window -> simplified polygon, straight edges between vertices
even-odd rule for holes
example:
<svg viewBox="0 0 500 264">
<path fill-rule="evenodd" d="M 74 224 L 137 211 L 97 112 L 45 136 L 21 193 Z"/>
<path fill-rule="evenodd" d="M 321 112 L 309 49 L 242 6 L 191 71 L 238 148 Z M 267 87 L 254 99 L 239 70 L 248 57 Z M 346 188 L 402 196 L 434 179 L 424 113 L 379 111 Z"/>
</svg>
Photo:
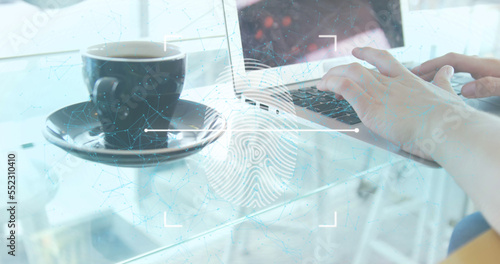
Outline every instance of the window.
<svg viewBox="0 0 500 264">
<path fill-rule="evenodd" d="M 0 0 L 0 58 L 13 57 L 75 50 L 97 43 L 142 39 L 162 41 L 166 35 L 169 41 L 176 42 L 188 42 L 196 39 L 196 43 L 187 43 L 189 51 L 198 51 L 211 49 L 215 46 L 220 47 L 220 39 L 214 42 L 209 39 L 224 38 L 224 29 L 222 21 L 222 13 L 216 8 L 221 6 L 220 0 L 215 1 L 149 0 L 55 0 Z M 59 8 L 52 8 L 59 3 L 73 3 L 75 4 Z M 44 8 L 29 3 L 40 3 Z"/>
</svg>

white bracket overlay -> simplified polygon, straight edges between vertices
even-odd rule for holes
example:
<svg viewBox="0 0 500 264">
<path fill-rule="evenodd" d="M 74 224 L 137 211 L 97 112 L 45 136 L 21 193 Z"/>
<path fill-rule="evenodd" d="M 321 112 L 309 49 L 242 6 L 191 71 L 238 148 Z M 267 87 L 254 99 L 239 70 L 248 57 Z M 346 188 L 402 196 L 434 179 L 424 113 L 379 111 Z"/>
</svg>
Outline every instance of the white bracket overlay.
<svg viewBox="0 0 500 264">
<path fill-rule="evenodd" d="M 334 38 L 334 51 L 337 51 L 337 35 L 320 35 L 317 37 L 322 38 Z"/>
<path fill-rule="evenodd" d="M 165 210 L 164 215 L 164 220 L 163 218 L 164 222 L 163 220 L 164 224 L 164 227 L 175 228 L 180 228 L 184 226 L 182 225 L 167 225 L 166 220 L 167 216 L 167 212 Z"/>
<path fill-rule="evenodd" d="M 334 224 L 332 225 L 319 225 L 320 228 L 336 228 L 337 226 L 337 211 L 335 211 L 334 214 Z"/>
</svg>

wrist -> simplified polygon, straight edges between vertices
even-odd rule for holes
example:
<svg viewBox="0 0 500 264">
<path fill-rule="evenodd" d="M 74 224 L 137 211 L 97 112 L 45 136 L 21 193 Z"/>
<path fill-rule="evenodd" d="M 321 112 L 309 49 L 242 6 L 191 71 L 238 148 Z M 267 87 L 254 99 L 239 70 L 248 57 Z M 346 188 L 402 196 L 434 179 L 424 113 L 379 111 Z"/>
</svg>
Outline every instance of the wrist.
<svg viewBox="0 0 500 264">
<path fill-rule="evenodd" d="M 474 120 L 476 120 L 481 113 L 475 109 L 462 102 L 458 104 L 448 104 L 440 105 L 438 111 L 437 108 L 427 121 L 426 128 L 422 130 L 420 136 L 415 139 L 416 144 L 421 153 L 419 156 L 439 162 L 443 157 L 447 157 L 452 142 L 463 141 L 465 137 L 461 134 L 466 134 L 468 129 L 473 126 Z"/>
<path fill-rule="evenodd" d="M 465 104 L 463 107 L 452 107 L 445 112 L 441 121 L 431 133 L 430 136 L 435 144 L 435 150 L 431 155 L 434 160 L 444 167 L 445 163 L 450 159 L 454 159 L 458 155 L 462 156 L 466 153 L 472 153 L 486 149 L 485 145 L 490 140 L 481 132 L 487 132 L 492 129 L 492 125 L 497 124 L 494 116 L 477 110 Z"/>
<path fill-rule="evenodd" d="M 500 119 L 490 114 L 473 109 L 470 109 L 470 114 L 462 118 L 460 123 L 457 122 L 455 126 L 447 126 L 446 141 L 438 145 L 433 156 L 434 160 L 439 163 L 466 193 L 478 207 L 490 224 L 496 231 L 500 231 L 500 214 L 498 208 L 500 208 L 500 196 L 498 192 L 498 186 L 500 186 L 499 167 L 500 154 L 498 150 L 500 149 L 500 140 L 498 137 L 498 131 L 500 131 Z"/>
</svg>

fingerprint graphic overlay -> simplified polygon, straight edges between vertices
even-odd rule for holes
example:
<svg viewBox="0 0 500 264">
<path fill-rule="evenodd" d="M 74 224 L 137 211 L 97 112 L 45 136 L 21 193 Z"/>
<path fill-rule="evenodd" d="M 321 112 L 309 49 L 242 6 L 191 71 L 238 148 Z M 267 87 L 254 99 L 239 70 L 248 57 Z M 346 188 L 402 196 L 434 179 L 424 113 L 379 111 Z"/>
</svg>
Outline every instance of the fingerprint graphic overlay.
<svg viewBox="0 0 500 264">
<path fill-rule="evenodd" d="M 242 95 L 242 101 L 250 99 L 256 102 L 255 106 L 238 104 L 228 119 L 228 130 L 223 139 L 209 146 L 206 153 L 212 157 L 206 166 L 206 171 L 210 186 L 217 195 L 234 204 L 246 207 L 261 207 L 271 203 L 280 197 L 287 188 L 288 184 L 293 176 L 297 157 L 297 130 L 294 107 L 290 94 L 285 86 L 279 82 L 280 78 L 277 74 L 270 73 L 263 75 L 247 75 L 243 77 L 236 77 L 234 82 L 236 93 Z M 269 68 L 253 60 L 246 60 L 244 67 L 258 69 Z M 232 73 L 223 72 L 218 83 L 225 83 Z M 267 106 L 267 110 L 260 109 L 259 103 Z"/>
</svg>

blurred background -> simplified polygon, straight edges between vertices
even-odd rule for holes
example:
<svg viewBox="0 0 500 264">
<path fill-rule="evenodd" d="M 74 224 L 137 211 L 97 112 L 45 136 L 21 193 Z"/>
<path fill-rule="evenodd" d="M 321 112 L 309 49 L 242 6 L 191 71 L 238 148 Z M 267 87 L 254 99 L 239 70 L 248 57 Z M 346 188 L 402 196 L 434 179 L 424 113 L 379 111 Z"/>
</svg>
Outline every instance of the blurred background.
<svg viewBox="0 0 500 264">
<path fill-rule="evenodd" d="M 186 84 L 186 89 L 212 84 L 227 62 L 227 47 L 222 10 L 220 1 L 171 0 L 167 1 L 157 0 L 51 0 L 47 1 L 31 0 L 0 0 L 0 74 L 15 75 L 20 78 L 3 78 L 3 87 L 8 87 L 0 100 L 1 110 L 9 109 L 13 101 L 6 98 L 16 98 L 15 88 L 21 80 L 25 83 L 28 75 L 38 74 L 40 78 L 56 80 L 62 82 L 69 80 L 74 87 L 83 85 L 75 80 L 81 80 L 79 67 L 81 62 L 78 52 L 81 48 L 98 43 L 142 39 L 162 42 L 166 37 L 170 42 L 180 44 L 189 54 L 189 72 Z M 406 18 L 407 30 L 412 33 L 408 36 L 407 50 L 400 55 L 400 59 L 407 59 L 418 63 L 432 57 L 441 55 L 451 51 L 484 56 L 499 56 L 500 42 L 498 32 L 500 8 L 493 0 L 409 0 L 410 15 Z M 29 115 L 39 107 L 46 107 L 41 100 L 31 101 L 24 96 L 20 102 L 23 116 Z M 75 88 L 75 95 L 67 94 L 63 99 L 73 103 L 77 97 L 86 96 L 85 88 Z M 1 120 L 18 118 L 20 113 L 0 117 Z M 32 94 L 41 96 L 44 89 L 36 88 Z"/>
</svg>

